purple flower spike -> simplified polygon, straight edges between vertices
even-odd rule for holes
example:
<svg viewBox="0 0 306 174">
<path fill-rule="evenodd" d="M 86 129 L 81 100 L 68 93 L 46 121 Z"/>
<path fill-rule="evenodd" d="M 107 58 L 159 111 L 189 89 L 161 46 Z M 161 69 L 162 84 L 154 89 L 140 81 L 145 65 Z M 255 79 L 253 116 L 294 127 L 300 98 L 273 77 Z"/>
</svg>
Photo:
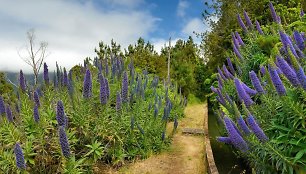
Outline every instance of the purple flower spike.
<svg viewBox="0 0 306 174">
<path fill-rule="evenodd" d="M 110 96 L 110 92 L 109 83 L 107 78 L 103 79 L 105 80 L 105 86 L 107 97 L 108 99 Z"/>
<path fill-rule="evenodd" d="M 89 69 L 87 69 L 86 72 L 83 85 L 83 97 L 86 98 L 90 98 L 92 95 L 92 80 L 91 73 Z"/>
<path fill-rule="evenodd" d="M 36 104 L 34 107 L 34 112 L 33 114 L 34 120 L 37 124 L 38 123 L 40 119 L 38 107 Z"/>
<path fill-rule="evenodd" d="M 301 6 L 300 15 L 302 18 L 304 16 L 304 12 L 302 7 Z"/>
<path fill-rule="evenodd" d="M 268 69 L 272 82 L 275 87 L 277 92 L 280 96 L 285 95 L 286 95 L 286 90 L 277 72 L 276 68 L 271 67 L 271 65 L 268 65 Z"/>
<path fill-rule="evenodd" d="M 128 78 L 126 70 L 123 75 L 122 86 L 122 101 L 123 103 L 128 102 Z"/>
<path fill-rule="evenodd" d="M 33 96 L 35 104 L 36 105 L 39 107 L 40 107 L 40 101 L 39 96 L 37 91 L 34 91 L 34 95 Z"/>
<path fill-rule="evenodd" d="M 224 75 L 220 68 L 218 67 L 217 69 L 219 74 L 223 80 L 227 80 L 227 79 Z"/>
<path fill-rule="evenodd" d="M 229 79 L 233 79 L 234 77 L 228 70 L 224 64 L 223 67 L 222 66 L 224 73 L 224 75 Z"/>
<path fill-rule="evenodd" d="M 57 106 L 56 119 L 57 121 L 59 126 L 66 126 L 67 120 L 64 110 L 63 102 L 60 100 L 57 102 Z"/>
<path fill-rule="evenodd" d="M 234 76 L 235 72 L 235 71 L 232 63 L 229 57 L 227 57 L 227 63 L 230 71 Z"/>
<path fill-rule="evenodd" d="M 4 101 L 2 96 L 0 96 L 0 115 L 2 115 L 6 113 L 6 110 Z"/>
<path fill-rule="evenodd" d="M 306 78 L 303 68 L 300 66 L 296 73 L 297 75 L 297 77 L 300 83 L 304 90 L 306 90 Z"/>
<path fill-rule="evenodd" d="M 261 74 L 264 75 L 266 74 L 266 70 L 264 66 L 261 66 L 260 69 Z"/>
<path fill-rule="evenodd" d="M 217 88 L 217 92 L 218 96 L 217 99 L 222 105 L 226 106 L 226 102 L 220 90 L 218 89 Z"/>
<path fill-rule="evenodd" d="M 246 93 L 250 95 L 256 95 L 257 93 L 258 92 L 254 90 L 247 86 L 245 83 L 241 82 L 241 84 Z"/>
<path fill-rule="evenodd" d="M 304 51 L 305 47 L 304 40 L 300 33 L 298 31 L 294 31 L 294 35 L 293 33 L 294 39 L 298 47 L 301 51 Z"/>
<path fill-rule="evenodd" d="M 233 44 L 236 48 L 240 48 L 239 47 L 238 39 L 236 38 L 234 33 L 232 33 L 232 38 Z"/>
<path fill-rule="evenodd" d="M 217 141 L 227 144 L 232 144 L 231 141 L 232 140 L 228 137 L 217 137 Z"/>
<path fill-rule="evenodd" d="M 244 17 L 246 21 L 246 23 L 249 28 L 253 28 L 253 25 L 246 11 L 244 9 L 243 15 L 244 13 Z"/>
<path fill-rule="evenodd" d="M 243 30 L 245 32 L 247 32 L 247 29 L 244 23 L 239 14 L 237 16 L 238 22 L 240 26 Z"/>
<path fill-rule="evenodd" d="M 68 75 L 65 67 L 64 69 L 63 82 L 63 86 L 68 86 Z"/>
<path fill-rule="evenodd" d="M 23 148 L 21 148 L 19 143 L 16 143 L 14 149 L 15 156 L 16 160 L 16 165 L 19 169 L 24 170 L 26 167 L 24 156 L 22 149 Z"/>
<path fill-rule="evenodd" d="M 256 22 L 256 28 L 259 33 L 259 34 L 263 35 L 264 34 L 258 21 L 256 20 L 255 24 Z"/>
<path fill-rule="evenodd" d="M 263 131 L 259 126 L 252 115 L 249 115 L 247 119 L 247 122 L 250 128 L 255 135 L 259 140 L 259 141 L 263 143 L 268 141 L 269 140 L 267 136 L 265 135 Z"/>
<path fill-rule="evenodd" d="M 271 12 L 272 18 L 274 21 L 275 22 L 279 23 L 280 24 L 281 23 L 279 17 L 276 13 L 273 5 L 271 1 L 269 3 L 269 7 Z"/>
<path fill-rule="evenodd" d="M 61 147 L 62 153 L 64 157 L 69 158 L 70 156 L 70 149 L 68 140 L 65 130 L 66 129 L 62 126 L 60 126 L 59 129 L 59 142 Z"/>
<path fill-rule="evenodd" d="M 226 93 L 225 96 L 226 100 L 232 105 L 233 105 L 233 102 L 230 96 Z"/>
<path fill-rule="evenodd" d="M 284 74 L 291 83 L 292 85 L 296 87 L 300 84 L 295 72 L 292 69 L 284 59 L 279 56 L 277 56 L 277 61 L 279 65 L 279 67 Z"/>
<path fill-rule="evenodd" d="M 13 115 L 11 109 L 9 105 L 7 105 L 6 110 L 6 115 L 7 119 L 9 122 L 13 122 Z"/>
<path fill-rule="evenodd" d="M 230 140 L 231 142 L 235 147 L 243 152 L 246 152 L 248 150 L 248 146 L 247 144 L 244 140 L 239 134 L 234 127 L 230 118 L 228 117 L 224 117 L 224 121 L 226 129 L 229 135 Z"/>
<path fill-rule="evenodd" d="M 218 92 L 216 88 L 213 87 L 215 86 L 211 86 L 211 88 L 210 88 L 213 92 L 217 94 Z"/>
<path fill-rule="evenodd" d="M 218 85 L 220 89 L 221 90 L 222 90 L 223 84 L 223 82 L 221 78 L 220 74 L 217 74 Z"/>
<path fill-rule="evenodd" d="M 254 71 L 250 71 L 252 72 L 249 72 L 249 76 L 251 80 L 253 86 L 259 94 L 264 94 L 265 92 L 261 84 L 261 83 L 256 74 Z"/>
<path fill-rule="evenodd" d="M 236 30 L 235 35 L 236 39 L 237 37 L 238 43 L 242 46 L 244 46 L 245 45 L 238 32 Z M 240 47 L 235 47 L 238 48 Z"/>
<path fill-rule="evenodd" d="M 243 118 L 241 117 L 243 116 L 241 116 L 237 118 L 237 122 L 239 126 L 245 135 L 249 135 L 251 133 L 249 129 L 248 128 L 248 127 L 245 122 Z"/>
<path fill-rule="evenodd" d="M 50 84 L 49 83 L 49 78 L 48 71 L 48 67 L 46 63 L 44 63 L 44 70 L 43 77 L 46 85 Z"/>
<path fill-rule="evenodd" d="M 26 90 L 26 81 L 23 73 L 22 70 L 20 70 L 19 83 L 21 89 L 24 93 Z"/>
<path fill-rule="evenodd" d="M 105 105 L 107 102 L 107 97 L 108 99 L 107 94 L 105 80 L 104 79 L 100 79 L 100 100 L 101 104 Z"/>
<path fill-rule="evenodd" d="M 116 110 L 117 112 L 121 110 L 122 99 L 121 98 L 120 92 L 117 92 L 116 101 Z"/>
<path fill-rule="evenodd" d="M 233 46 L 233 49 L 236 56 L 241 60 L 243 60 L 243 58 L 237 47 Z"/>
<path fill-rule="evenodd" d="M 247 107 L 251 106 L 254 103 L 250 97 L 245 91 L 242 85 L 241 84 L 239 79 L 235 78 L 234 81 L 236 88 L 238 96 L 240 99 L 241 100 L 244 102 Z"/>
</svg>

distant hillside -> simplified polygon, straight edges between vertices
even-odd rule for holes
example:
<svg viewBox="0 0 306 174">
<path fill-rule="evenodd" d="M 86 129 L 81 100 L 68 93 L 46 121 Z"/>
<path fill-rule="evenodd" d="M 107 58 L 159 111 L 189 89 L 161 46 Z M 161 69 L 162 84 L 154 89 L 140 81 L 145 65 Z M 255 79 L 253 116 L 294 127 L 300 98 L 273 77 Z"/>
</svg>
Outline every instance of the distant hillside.
<svg viewBox="0 0 306 174">
<path fill-rule="evenodd" d="M 6 75 L 7 79 L 8 79 L 17 86 L 19 85 L 19 81 L 18 80 L 19 76 L 19 72 L 4 72 Z M 34 83 L 34 75 L 32 74 L 24 74 L 27 81 L 30 85 L 33 85 Z M 43 80 L 43 75 L 41 72 L 38 77 L 38 81 L 40 84 Z M 52 79 L 54 73 L 52 72 L 53 73 L 49 73 L 49 78 Z"/>
</svg>

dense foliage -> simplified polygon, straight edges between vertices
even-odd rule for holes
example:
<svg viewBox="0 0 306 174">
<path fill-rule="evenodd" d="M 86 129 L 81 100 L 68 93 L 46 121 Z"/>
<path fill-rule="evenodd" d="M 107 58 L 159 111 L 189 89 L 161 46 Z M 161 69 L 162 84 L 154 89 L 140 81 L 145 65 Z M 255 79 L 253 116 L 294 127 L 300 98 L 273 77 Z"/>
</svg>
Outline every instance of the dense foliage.
<svg viewBox="0 0 306 174">
<path fill-rule="evenodd" d="M 239 155 L 248 160 L 249 164 L 258 173 L 305 173 L 306 159 L 306 106 L 305 102 L 306 92 L 306 77 L 304 72 L 306 67 L 305 56 L 306 51 L 305 47 L 306 43 L 305 35 L 306 27 L 306 17 L 302 9 L 298 7 L 290 11 L 289 20 L 286 15 L 281 17 L 270 1 L 267 6 L 274 22 L 270 25 L 261 25 L 248 15 L 246 11 L 239 15 L 244 17 L 244 21 L 240 16 L 237 21 L 244 33 L 240 32 L 232 36 L 232 49 L 231 59 L 227 58 L 227 63 L 218 69 L 217 78 L 218 82 L 215 87 L 211 87 L 219 104 L 217 112 L 221 122 L 225 126 L 224 133 L 228 136 L 224 137 L 218 137 L 219 141 L 231 145 L 236 148 Z"/>
<path fill-rule="evenodd" d="M 238 31 L 242 35 L 244 35 L 243 30 L 237 22 L 237 14 L 240 14 L 242 18 L 244 17 L 243 12 L 244 10 L 248 12 L 248 14 L 253 21 L 257 20 L 262 26 L 268 26 L 273 20 L 268 9 L 268 4 L 269 0 L 212 0 L 212 2 L 206 2 L 205 5 L 206 10 L 203 12 L 203 16 L 204 20 L 209 21 L 211 31 L 201 34 L 202 38 L 202 43 L 201 45 L 203 49 L 205 54 L 205 58 L 208 59 L 207 70 L 208 78 L 211 79 L 210 77 L 216 70 L 218 66 L 222 66 L 222 64 L 226 62 L 226 57 L 230 56 L 232 51 L 232 32 Z M 306 3 L 300 0 L 274 0 L 273 4 L 281 19 L 283 24 L 289 24 L 298 19 L 298 13 L 302 5 L 306 9 Z"/>
<path fill-rule="evenodd" d="M 92 173 L 99 168 L 99 164 L 111 163 L 116 166 L 120 166 L 127 160 L 145 158 L 164 149 L 170 142 L 173 134 L 178 124 L 177 119 L 183 116 L 183 110 L 187 100 L 181 95 L 177 93 L 178 89 L 175 85 L 166 86 L 160 82 L 158 77 L 147 73 L 147 71 L 140 72 L 135 69 L 132 61 L 128 64 L 120 58 L 115 57 L 109 58 L 105 57 L 102 61 L 95 59 L 92 66 L 90 59 L 86 59 L 84 66 L 76 66 L 69 71 L 58 66 L 54 77 L 49 77 L 48 66 L 44 64 L 43 84 L 34 87 L 34 90 L 30 88 L 21 70 L 20 72 L 18 94 L 15 101 L 9 98 L 0 98 L 0 112 L 1 116 L 0 131 L 0 169 L 1 173 L 80 173 Z M 167 130 L 167 124 L 170 120 L 174 121 L 173 130 Z"/>
<path fill-rule="evenodd" d="M 204 100 L 204 81 L 202 77 L 205 76 L 204 63 L 203 59 L 199 55 L 199 49 L 190 36 L 186 41 L 180 39 L 174 44 L 176 45 L 170 47 L 166 46 L 158 53 L 154 50 L 154 46 L 149 42 L 145 42 L 144 38 L 139 38 L 135 44 L 130 44 L 126 50 L 122 52 L 119 45 L 112 41 L 110 46 L 100 41 L 99 47 L 95 50 L 97 54 L 99 59 L 103 59 L 106 54 L 119 55 L 124 59 L 132 60 L 136 68 L 142 69 L 146 69 L 148 73 L 152 73 L 158 75 L 162 79 L 167 79 L 167 67 L 169 51 L 170 51 L 170 77 L 174 80 L 177 85 L 181 87 L 181 91 L 183 95 L 187 96 L 191 93 Z"/>
</svg>

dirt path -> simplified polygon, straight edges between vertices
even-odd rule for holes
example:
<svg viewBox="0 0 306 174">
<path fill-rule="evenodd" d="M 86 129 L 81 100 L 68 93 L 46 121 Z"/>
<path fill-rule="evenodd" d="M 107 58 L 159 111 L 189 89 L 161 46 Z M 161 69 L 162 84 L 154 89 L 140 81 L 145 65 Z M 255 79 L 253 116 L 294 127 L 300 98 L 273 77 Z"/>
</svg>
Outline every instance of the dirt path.
<svg viewBox="0 0 306 174">
<path fill-rule="evenodd" d="M 185 110 L 185 117 L 179 123 L 178 132 L 174 135 L 172 144 L 169 151 L 164 152 L 158 155 L 153 156 L 143 161 L 139 161 L 121 169 L 120 171 L 114 173 L 129 174 L 199 174 L 206 173 L 204 163 L 204 157 L 205 151 L 204 143 L 204 139 L 203 135 L 199 136 L 182 134 L 182 128 L 199 128 L 203 129 L 204 113 L 208 113 L 204 109 L 205 104 L 195 104 L 188 106 Z M 169 126 L 173 126 L 170 123 Z"/>
</svg>

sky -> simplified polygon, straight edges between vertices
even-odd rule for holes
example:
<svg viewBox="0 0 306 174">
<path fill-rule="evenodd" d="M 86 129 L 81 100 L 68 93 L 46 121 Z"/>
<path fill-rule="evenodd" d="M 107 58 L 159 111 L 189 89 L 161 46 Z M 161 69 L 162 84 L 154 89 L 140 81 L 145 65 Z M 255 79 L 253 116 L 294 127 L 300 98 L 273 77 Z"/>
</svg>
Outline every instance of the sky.
<svg viewBox="0 0 306 174">
<path fill-rule="evenodd" d="M 130 44 L 134 44 L 140 36 L 153 44 L 158 52 L 171 36 L 173 43 L 179 39 L 187 39 L 189 35 L 193 36 L 197 43 L 201 41 L 195 38 L 194 32 L 203 32 L 210 29 L 203 23 L 201 14 L 205 7 L 204 1 L 198 0 L 25 0 L 0 0 L 0 20 L 1 24 L 0 31 L 0 71 L 13 71 L 17 72 L 21 69 L 27 73 L 31 72 L 31 67 L 24 62 L 20 57 L 24 57 L 28 56 L 26 49 L 28 42 L 26 34 L 31 28 L 35 30 L 35 36 L 36 50 L 42 40 L 48 43 L 47 51 L 48 55 L 45 60 L 51 71 L 55 69 L 55 62 L 57 61 L 59 65 L 68 68 L 68 69 L 77 64 L 82 63 L 85 57 L 95 57 L 94 48 L 98 47 L 98 43 L 102 41 L 109 44 L 112 38 L 124 48 Z"/>
</svg>

